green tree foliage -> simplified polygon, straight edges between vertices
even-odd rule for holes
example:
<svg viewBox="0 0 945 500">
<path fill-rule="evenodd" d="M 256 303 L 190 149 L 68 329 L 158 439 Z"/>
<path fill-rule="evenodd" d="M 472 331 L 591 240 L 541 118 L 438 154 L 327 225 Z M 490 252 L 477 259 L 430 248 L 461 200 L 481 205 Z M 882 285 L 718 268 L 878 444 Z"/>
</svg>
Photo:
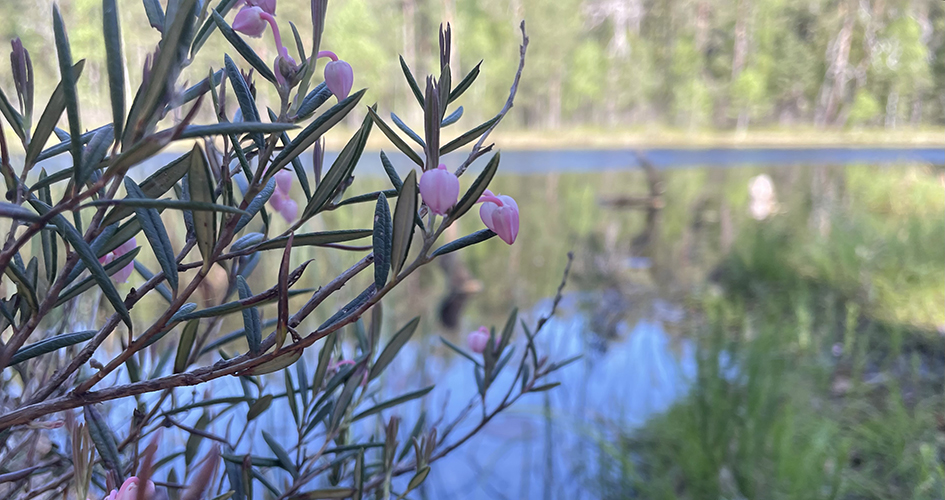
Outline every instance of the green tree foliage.
<svg viewBox="0 0 945 500">
<path fill-rule="evenodd" d="M 531 58 L 521 84 L 521 96 L 507 123 L 522 128 L 670 126 L 684 128 L 734 128 L 742 114 L 753 127 L 813 124 L 827 94 L 833 92 L 834 108 L 825 112 L 825 125 L 839 127 L 861 124 L 896 126 L 945 124 L 945 3 L 938 1 L 746 0 L 742 3 L 717 0 L 626 0 L 444 0 L 335 0 L 323 47 L 336 52 L 356 68 L 359 82 L 369 88 L 366 101 L 383 103 L 379 115 L 410 108 L 411 93 L 399 77 L 398 54 L 422 75 L 437 67 L 435 27 L 443 20 L 451 22 L 457 35 L 451 71 L 455 80 L 485 59 L 476 89 L 461 99 L 470 121 L 489 119 L 473 110 L 500 108 L 506 99 L 518 49 L 517 17 L 526 19 L 533 40 Z M 104 52 L 100 36 L 101 4 L 94 0 L 78 0 L 63 3 L 64 20 L 75 28 L 70 34 L 74 52 L 87 59 L 87 76 L 80 81 L 79 93 L 90 96 L 83 113 L 98 112 L 107 120 L 108 104 Z M 28 49 L 49 45 L 53 37 L 45 11 L 28 18 L 18 14 L 36 8 L 30 0 L 10 0 L 0 3 L 0 40 L 20 37 Z M 133 67 L 138 67 L 160 39 L 157 30 L 125 33 L 126 54 Z M 294 21 L 303 40 L 309 39 L 308 2 L 280 2 L 277 18 Z M 846 57 L 841 57 L 842 81 L 837 87 L 829 76 L 847 16 L 853 20 Z M 140 0 L 118 0 L 122 25 L 142 25 L 144 15 Z M 35 58 L 36 82 L 55 82 L 58 69 L 54 58 Z M 264 61 L 276 58 L 267 33 L 262 40 L 250 40 Z M 735 32 L 743 24 L 747 41 L 741 68 L 734 68 L 738 45 Z M 184 75 L 193 82 L 206 76 L 195 71 L 213 63 L 199 55 Z M 9 92 L 13 84 L 6 66 L 0 73 L 0 87 Z M 212 49 L 224 49 L 225 41 L 217 32 L 207 42 Z M 36 102 L 42 102 L 53 89 L 40 86 Z M 130 74 L 129 88 L 136 86 L 142 75 Z M 400 116 L 414 127 L 420 115 Z M 261 90 L 263 103 L 276 98 Z"/>
</svg>

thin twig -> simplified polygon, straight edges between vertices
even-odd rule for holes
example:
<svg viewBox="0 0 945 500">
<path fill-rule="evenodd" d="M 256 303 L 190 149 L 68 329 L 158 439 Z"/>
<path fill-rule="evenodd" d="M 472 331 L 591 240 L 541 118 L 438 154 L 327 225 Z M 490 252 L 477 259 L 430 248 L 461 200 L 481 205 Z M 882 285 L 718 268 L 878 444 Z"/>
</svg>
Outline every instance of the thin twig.
<svg viewBox="0 0 945 500">
<path fill-rule="evenodd" d="M 518 88 L 522 73 L 524 69 L 526 52 L 529 41 L 525 28 L 525 21 L 521 20 L 520 28 L 522 35 L 522 43 L 520 47 L 520 59 L 517 71 L 511 87 L 509 96 L 505 104 L 497 116 L 497 120 L 487 129 L 477 142 L 467 158 L 454 173 L 457 177 L 461 176 L 472 163 L 481 155 L 481 151 L 486 140 L 490 134 L 499 124 L 512 107 Z M 491 145 L 486 148 L 491 149 Z"/>
</svg>

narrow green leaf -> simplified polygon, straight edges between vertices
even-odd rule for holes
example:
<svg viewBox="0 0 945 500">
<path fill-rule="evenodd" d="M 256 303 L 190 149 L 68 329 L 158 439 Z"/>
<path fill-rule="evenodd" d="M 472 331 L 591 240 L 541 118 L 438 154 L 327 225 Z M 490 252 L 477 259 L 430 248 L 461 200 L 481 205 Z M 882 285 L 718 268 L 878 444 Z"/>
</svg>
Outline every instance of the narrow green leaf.
<svg viewBox="0 0 945 500">
<path fill-rule="evenodd" d="M 204 438 L 201 434 L 191 433 L 185 446 L 185 464 L 189 466 L 197 455 L 200 445 Z M 194 426 L 195 430 L 204 431 L 210 423 L 210 416 L 205 410 Z"/>
<path fill-rule="evenodd" d="M 243 77 L 240 70 L 229 56 L 224 56 L 226 74 L 236 97 L 242 114 L 242 121 L 254 123 L 261 122 L 258 110 L 253 96 L 247 83 Z M 262 133 L 256 132 L 250 134 L 260 151 L 264 149 L 265 145 L 265 140 Z"/>
<path fill-rule="evenodd" d="M 362 378 L 358 376 L 350 376 L 347 380 L 344 387 L 335 402 L 327 428 L 333 432 L 337 430 L 342 422 L 345 414 L 352 400 L 354 393 L 361 382 Z"/>
<path fill-rule="evenodd" d="M 408 256 L 409 248 L 414 232 L 418 201 L 416 175 L 415 170 L 411 170 L 404 181 L 404 185 L 398 198 L 393 217 L 393 225 L 391 263 L 395 277 L 399 274 Z"/>
<path fill-rule="evenodd" d="M 30 166 L 35 164 L 45 144 L 52 133 L 66 107 L 65 86 L 65 81 L 61 81 L 51 95 L 47 104 L 36 126 L 26 150 L 24 164 Z M 82 73 L 86 61 L 82 59 L 72 67 L 71 76 L 73 80 L 77 80 Z M 74 149 L 71 139 L 64 145 L 68 149 Z M 80 165 L 81 161 L 74 164 Z"/>
<path fill-rule="evenodd" d="M 191 47 L 190 53 L 191 59 L 198 52 L 217 26 L 215 21 L 212 17 L 207 19 L 197 32 L 193 43 Z M 240 0 L 221 0 L 213 10 L 224 18 L 232 8 L 240 3 Z"/>
<path fill-rule="evenodd" d="M 153 208 L 146 208 L 142 206 L 136 206 L 135 210 L 137 218 L 157 260 L 160 265 L 171 288 L 176 294 L 179 282 L 176 255 L 171 244 L 161 217 L 157 210 Z M 145 198 L 144 193 L 130 177 L 125 177 L 125 190 L 131 197 L 140 199 Z"/>
<path fill-rule="evenodd" d="M 294 232 L 289 234 L 287 239 L 279 269 L 277 284 L 278 296 L 277 322 L 275 346 L 277 350 L 281 348 L 285 340 L 288 333 L 288 323 L 289 315 L 288 306 L 289 288 L 288 277 L 290 266 L 290 259 L 294 236 Z"/>
<path fill-rule="evenodd" d="M 462 116 L 464 112 L 464 108 L 460 105 L 455 111 L 441 121 L 441 127 L 445 127 L 450 125 L 458 121 Z"/>
<path fill-rule="evenodd" d="M 296 398 L 296 391 L 291 377 L 290 370 L 283 370 L 284 382 L 286 390 L 286 398 L 295 423 L 296 428 L 299 428 L 300 424 L 300 417 L 298 405 Z M 299 366 L 297 362 L 296 366 Z"/>
<path fill-rule="evenodd" d="M 66 152 L 71 148 L 71 136 L 66 139 L 40 152 L 34 162 L 39 162 Z M 88 143 L 96 133 L 106 128 L 111 128 L 112 124 L 107 124 L 82 134 L 80 138 L 83 145 Z M 79 70 L 79 63 L 74 68 L 74 73 Z M 30 190 L 35 190 L 40 187 L 34 185 Z M 70 171 L 70 175 L 65 178 L 71 178 L 71 169 L 62 169 Z M 58 120 L 58 116 L 55 118 Z"/>
<path fill-rule="evenodd" d="M 139 186 L 147 198 L 156 198 L 163 195 L 187 173 L 191 165 L 191 151 L 182 155 L 156 171 L 142 182 Z M 107 214 L 102 223 L 103 227 L 117 222 L 123 218 L 134 213 L 133 207 L 119 205 Z"/>
<path fill-rule="evenodd" d="M 311 198 L 311 189 L 307 175 L 299 157 L 297 157 L 291 159 L 291 164 L 307 201 Z M 284 148 L 289 145 L 291 141 L 287 133 L 283 132 L 279 137 Z M 268 111 L 271 122 L 276 122 L 278 118 L 270 108 Z"/>
<path fill-rule="evenodd" d="M 390 210 L 385 196 L 382 192 L 377 198 L 374 220 L 373 242 L 375 281 L 376 288 L 380 290 L 386 285 L 391 265 L 392 224 Z"/>
<path fill-rule="evenodd" d="M 88 428 L 90 436 L 105 467 L 115 473 L 119 482 L 124 481 L 124 476 L 121 458 L 118 451 L 117 442 L 113 433 L 109 427 L 105 419 L 93 406 L 87 405 L 84 408 L 84 415 Z"/>
<path fill-rule="evenodd" d="M 378 413 L 386 409 L 394 407 L 424 396 L 436 386 L 432 385 L 425 388 L 385 401 L 363 411 L 352 417 L 351 421 L 354 422 L 364 418 Z"/>
<path fill-rule="evenodd" d="M 407 489 L 408 492 L 413 490 L 420 486 L 425 480 L 431 470 L 429 466 L 424 466 L 423 468 L 419 469 L 415 475 L 413 476 L 408 484 Z"/>
<path fill-rule="evenodd" d="M 188 174 L 189 197 L 191 201 L 214 204 L 214 191 L 212 179 L 207 161 L 202 148 L 196 143 L 191 152 L 191 162 Z M 212 263 L 211 259 L 213 250 L 216 244 L 217 226 L 216 214 L 212 212 L 194 212 L 193 217 L 198 248 L 204 260 L 204 268 L 208 269 Z"/>
<path fill-rule="evenodd" d="M 252 121 L 228 122 L 204 125 L 190 125 L 184 128 L 178 137 L 178 141 L 193 138 L 220 136 L 230 134 L 240 134 L 244 133 L 255 134 L 259 134 L 278 133 L 297 128 L 296 125 L 289 123 L 269 123 L 259 122 L 257 118 L 257 121 Z"/>
<path fill-rule="evenodd" d="M 195 308 L 180 314 L 177 320 L 183 321 L 200 318 L 204 318 L 220 316 L 234 313 L 245 310 L 246 308 L 269 304 L 277 300 L 276 294 L 272 294 L 261 301 L 250 306 L 243 303 L 239 300 L 228 302 L 220 305 L 208 307 L 198 310 Z M 291 290 L 289 293 L 290 298 L 302 294 L 310 293 L 315 290 L 309 289 L 301 289 L 297 290 Z"/>
<path fill-rule="evenodd" d="M 476 79 L 480 72 L 481 60 L 463 79 L 449 94 L 448 103 L 451 103 L 461 96 L 472 84 Z"/>
<path fill-rule="evenodd" d="M 355 298 L 340 309 L 321 325 L 319 326 L 319 330 L 323 330 L 328 328 L 338 322 L 348 318 L 349 315 L 369 301 L 376 291 L 376 286 L 372 283 Z"/>
<path fill-rule="evenodd" d="M 264 206 L 275 190 L 276 186 L 276 182 L 275 178 L 271 178 L 268 182 L 248 205 L 246 211 L 246 215 L 243 215 L 238 222 L 235 231 L 238 232 L 244 228 L 255 216 Z"/>
<path fill-rule="evenodd" d="M 372 126 L 373 122 L 369 117 L 365 117 L 361 127 L 351 138 L 339 154 L 313 194 L 302 213 L 302 220 L 307 219 L 315 215 L 325 207 L 336 195 L 340 185 L 349 178 L 362 153 Z"/>
<path fill-rule="evenodd" d="M 405 143 L 383 120 L 374 110 L 368 107 L 368 112 L 371 117 L 379 128 L 390 141 L 396 147 L 418 165 L 422 167 L 423 162 L 422 158 Z"/>
<path fill-rule="evenodd" d="M 73 165 L 82 165 L 82 150 L 80 139 L 82 133 L 78 105 L 78 98 L 76 88 L 76 81 L 78 77 L 74 74 L 71 49 L 67 33 L 65 29 L 58 5 L 53 4 L 53 18 L 54 34 L 61 77 L 61 81 L 69 126 L 69 130 L 71 137 L 71 151 L 73 158 Z"/>
<path fill-rule="evenodd" d="M 408 84 L 417 101 L 421 107 L 424 107 L 424 97 L 411 71 L 402 55 L 399 58 L 401 67 Z"/>
<path fill-rule="evenodd" d="M 124 65 L 122 53 L 122 43 L 118 9 L 116 0 L 103 0 L 103 33 L 106 52 L 106 64 L 108 75 L 113 121 L 114 140 L 119 142 L 122 135 L 125 115 L 124 72 Z"/>
<path fill-rule="evenodd" d="M 321 390 L 328 367 L 331 362 L 335 342 L 339 334 L 337 330 L 326 337 L 318 356 L 318 362 L 315 373 L 313 377 L 313 382 L 312 387 L 316 390 Z"/>
<path fill-rule="evenodd" d="M 262 375 L 275 372 L 287 368 L 299 360 L 302 354 L 301 350 L 297 350 L 286 353 L 288 354 L 282 354 L 270 361 L 261 364 L 245 371 L 247 375 Z"/>
<path fill-rule="evenodd" d="M 489 229 L 484 229 L 460 238 L 444 245 L 435 250 L 431 255 L 431 257 L 435 257 L 456 251 L 463 248 L 485 241 L 497 235 L 496 233 Z"/>
<path fill-rule="evenodd" d="M 445 155 L 456 150 L 477 139 L 487 130 L 501 118 L 500 114 L 477 126 L 444 145 L 440 149 L 440 156 Z"/>
<path fill-rule="evenodd" d="M 126 197 L 122 199 L 104 200 L 96 200 L 88 203 L 83 206 L 127 206 L 136 208 L 182 210 L 232 213 L 235 214 L 245 215 L 247 212 L 231 206 L 202 202 L 167 199 L 159 199 Z"/>
<path fill-rule="evenodd" d="M 178 346 L 174 366 L 174 373 L 181 373 L 186 370 L 188 363 L 196 338 L 197 331 L 199 326 L 199 320 L 192 320 L 187 322 L 182 332 Z"/>
<path fill-rule="evenodd" d="M 98 283 L 103 293 L 127 326 L 130 332 L 133 328 L 131 318 L 123 300 L 95 254 L 79 233 L 61 214 L 57 214 L 50 220 L 59 230 L 60 235 L 72 246 Z M 40 214 L 44 215 L 50 211 L 52 207 L 34 199 L 29 202 Z"/>
<path fill-rule="evenodd" d="M 458 354 L 473 362 L 476 366 L 482 366 L 480 362 L 475 358 L 464 350 L 443 337 L 440 337 L 441 340 L 445 345 Z"/>
<path fill-rule="evenodd" d="M 41 217 L 34 212 L 22 206 L 6 202 L 0 202 L 0 217 L 8 218 L 26 222 L 37 222 Z"/>
<path fill-rule="evenodd" d="M 262 396 L 251 405 L 247 414 L 247 421 L 251 421 L 266 411 L 270 407 L 273 400 L 273 396 L 268 394 Z"/>
<path fill-rule="evenodd" d="M 239 252 L 254 247 L 266 239 L 264 234 L 256 232 L 249 233 L 240 238 L 232 244 L 231 243 L 230 250 L 232 252 Z"/>
<path fill-rule="evenodd" d="M 532 388 L 529 392 L 544 392 L 552 389 L 562 384 L 559 382 L 554 382 L 552 383 L 546 384 L 538 386 Z"/>
<path fill-rule="evenodd" d="M 354 196 L 345 199 L 333 205 L 336 208 L 347 205 L 367 202 L 372 201 L 376 201 L 378 197 L 383 194 L 384 196 L 389 198 L 398 196 L 399 194 L 396 189 L 388 189 L 390 190 L 377 191 Z"/>
<path fill-rule="evenodd" d="M 26 137 L 22 116 L 17 112 L 1 89 L 0 90 L 0 112 L 6 119 L 17 136 L 22 140 Z"/>
<path fill-rule="evenodd" d="M 244 331 L 246 339 L 252 354 L 258 354 L 262 338 L 262 326 L 260 316 L 256 307 L 247 307 L 242 310 L 242 314 L 244 326 Z M 240 300 L 245 300 L 253 296 L 252 292 L 245 280 L 242 276 L 237 276 L 237 283 L 238 293 Z"/>
<path fill-rule="evenodd" d="M 377 378 L 387 367 L 396 356 L 399 351 L 409 340 L 416 330 L 420 319 L 419 317 L 415 317 L 396 333 L 387 344 L 375 362 L 370 371 L 369 380 Z"/>
<path fill-rule="evenodd" d="M 397 126 L 399 128 L 413 140 L 418 143 L 421 147 L 425 148 L 426 144 L 424 140 L 394 113 L 391 113 L 391 118 Z"/>
<path fill-rule="evenodd" d="M 299 107 L 297 114 L 297 119 L 302 120 L 306 119 L 312 114 L 333 95 L 324 82 L 322 82 L 306 95 Z"/>
<path fill-rule="evenodd" d="M 41 231 L 41 241 L 43 249 L 44 266 L 48 283 L 53 283 L 58 273 L 58 241 L 56 237 L 56 230 L 47 228 Z M 48 205 L 52 204 L 50 188 L 46 187 L 38 191 L 38 195 L 41 201 Z M 40 180 L 46 177 L 45 169 L 41 169 Z M 0 211 L 2 211 L 2 205 L 0 205 Z"/>
<path fill-rule="evenodd" d="M 288 165 L 292 158 L 296 157 L 306 150 L 328 130 L 343 119 L 357 104 L 367 90 L 363 89 L 354 93 L 335 105 L 317 118 L 304 129 L 274 158 L 267 174 L 269 176 L 273 175 L 281 169 Z"/>
<path fill-rule="evenodd" d="M 439 101 L 439 94 L 435 85 L 431 77 L 428 77 L 425 95 L 424 120 L 424 136 L 426 144 L 424 148 L 425 152 L 425 169 L 431 169 L 436 168 L 439 163 L 440 133 L 440 125 L 443 117 Z"/>
<path fill-rule="evenodd" d="M 114 133 L 109 125 L 98 130 L 89 142 L 83 155 L 83 161 L 79 170 L 74 172 L 77 188 L 87 183 L 93 172 L 105 158 L 114 140 Z"/>
<path fill-rule="evenodd" d="M 345 487 L 341 487 L 337 488 L 323 488 L 309 491 L 289 496 L 289 500 L 321 500 L 344 499 L 352 497 L 356 492 L 355 488 Z"/>
<path fill-rule="evenodd" d="M 449 221 L 454 221 L 460 218 L 474 206 L 482 195 L 497 172 L 500 160 L 500 154 L 498 151 L 490 160 L 484 169 L 476 179 L 471 186 L 451 211 L 449 215 Z"/>
<path fill-rule="evenodd" d="M 257 72 L 261 76 L 267 80 L 274 83 L 276 82 L 275 75 L 269 67 L 241 37 L 237 34 L 217 11 L 213 10 L 211 13 L 212 18 L 223 35 L 234 48 Z"/>
<path fill-rule="evenodd" d="M 18 254 L 15 254 L 14 258 L 3 271 L 14 283 L 18 293 L 27 308 L 23 309 L 23 314 L 39 310 L 39 303 L 36 295 L 35 286 L 28 277 L 26 269 L 23 268 L 23 263 Z"/>
<path fill-rule="evenodd" d="M 16 351 L 8 366 L 12 366 L 27 360 L 73 345 L 90 340 L 97 332 L 93 330 L 61 334 L 50 337 L 23 347 Z"/>
<path fill-rule="evenodd" d="M 192 36 L 197 0 L 180 0 L 172 4 L 177 7 L 170 19 L 170 26 L 165 20 L 161 43 L 162 48 L 153 62 L 148 79 L 142 83 L 131 107 L 122 140 L 122 145 L 127 148 L 137 141 L 154 123 L 163 110 L 160 106 L 177 81 L 186 51 L 181 49 L 183 45 L 191 43 L 188 37 Z"/>
<path fill-rule="evenodd" d="M 381 151 L 380 154 L 382 165 L 391 182 L 393 186 L 399 193 L 403 186 L 403 182 L 394 168 L 384 151 Z"/>
<path fill-rule="evenodd" d="M 145 11 L 150 24 L 154 28 L 163 33 L 165 22 L 165 15 L 160 3 L 159 0 L 143 0 Z"/>
</svg>

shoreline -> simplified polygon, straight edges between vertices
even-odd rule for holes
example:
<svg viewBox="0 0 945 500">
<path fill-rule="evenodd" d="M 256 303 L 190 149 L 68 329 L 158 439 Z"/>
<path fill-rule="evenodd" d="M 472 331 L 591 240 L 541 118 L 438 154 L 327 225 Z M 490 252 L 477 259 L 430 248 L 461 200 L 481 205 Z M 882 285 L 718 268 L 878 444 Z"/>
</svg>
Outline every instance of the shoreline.
<svg viewBox="0 0 945 500">
<path fill-rule="evenodd" d="M 556 130 L 504 130 L 500 127 L 490 137 L 486 144 L 495 142 L 495 148 L 515 151 L 663 149 L 756 149 L 877 148 L 945 148 L 945 127 L 939 128 L 846 130 L 840 131 L 808 128 L 760 130 L 741 133 L 734 131 L 701 131 L 691 132 L 674 129 L 655 129 L 651 130 L 631 129 L 620 130 L 591 128 L 580 128 Z M 327 150 L 339 151 L 357 130 L 345 128 L 335 128 L 325 135 Z M 366 150 L 397 151 L 382 133 L 372 133 L 366 144 Z M 13 156 L 22 156 L 23 152 L 19 142 L 8 132 L 7 142 Z M 169 146 L 165 151 L 184 151 L 190 149 L 192 141 L 179 141 Z M 460 134 L 463 128 L 450 127 L 444 136 L 451 138 Z M 418 144 L 405 139 L 416 150 L 420 149 Z M 56 142 L 51 139 L 45 147 L 52 147 Z M 290 131 L 292 137 L 298 131 Z"/>
</svg>

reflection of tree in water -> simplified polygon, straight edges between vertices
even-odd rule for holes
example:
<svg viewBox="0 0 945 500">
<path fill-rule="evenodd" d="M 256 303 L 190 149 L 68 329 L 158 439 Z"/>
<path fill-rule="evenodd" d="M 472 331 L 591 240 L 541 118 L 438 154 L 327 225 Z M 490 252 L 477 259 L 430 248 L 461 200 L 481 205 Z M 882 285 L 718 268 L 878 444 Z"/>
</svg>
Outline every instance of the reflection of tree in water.
<svg viewBox="0 0 945 500">
<path fill-rule="evenodd" d="M 447 278 L 447 293 L 440 303 L 438 308 L 440 321 L 447 329 L 454 330 L 459 327 L 463 311 L 469 299 L 475 294 L 482 290 L 483 286 L 479 280 L 475 279 L 462 259 L 459 252 L 444 255 L 438 259 L 440 266 Z"/>
</svg>

